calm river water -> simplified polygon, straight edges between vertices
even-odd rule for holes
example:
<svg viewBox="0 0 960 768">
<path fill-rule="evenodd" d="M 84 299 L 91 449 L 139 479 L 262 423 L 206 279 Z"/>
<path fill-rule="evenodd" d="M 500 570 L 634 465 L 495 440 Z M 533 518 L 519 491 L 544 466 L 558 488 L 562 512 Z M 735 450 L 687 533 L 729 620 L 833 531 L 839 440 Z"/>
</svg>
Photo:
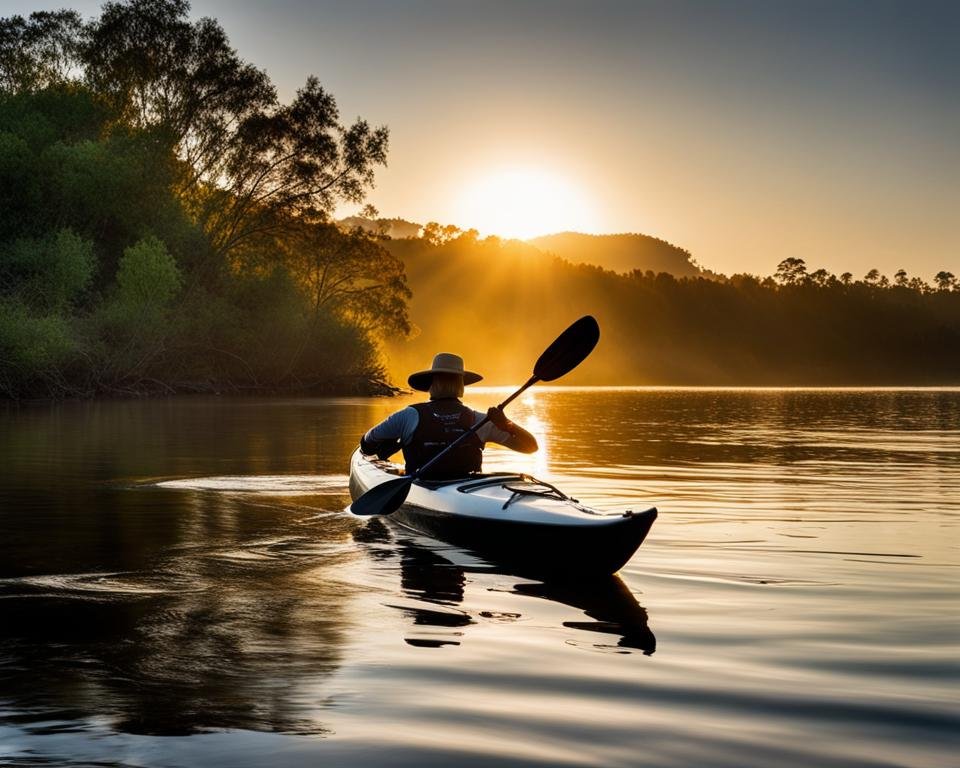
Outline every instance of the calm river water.
<svg viewBox="0 0 960 768">
<path fill-rule="evenodd" d="M 617 579 L 594 585 L 545 584 L 505 573 L 469 554 L 383 523 L 358 521 L 345 512 L 348 456 L 362 431 L 408 399 L 256 399 L 198 398 L 65 404 L 0 411 L 0 766 L 136 766 L 467 765 L 744 766 L 956 766 L 959 734 L 960 391 L 614 390 L 531 390 L 510 412 L 539 436 L 543 450 L 530 458 L 488 448 L 486 468 L 531 471 L 603 511 L 656 505 L 661 513 L 647 541 Z M 466 401 L 484 409 L 504 393 L 477 389 Z"/>
</svg>

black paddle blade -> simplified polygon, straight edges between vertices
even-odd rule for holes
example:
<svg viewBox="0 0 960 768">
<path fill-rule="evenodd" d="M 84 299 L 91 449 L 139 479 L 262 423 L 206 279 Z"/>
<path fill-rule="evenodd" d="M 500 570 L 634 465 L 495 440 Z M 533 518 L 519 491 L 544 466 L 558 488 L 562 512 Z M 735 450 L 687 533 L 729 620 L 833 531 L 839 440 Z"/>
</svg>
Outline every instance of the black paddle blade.
<svg viewBox="0 0 960 768">
<path fill-rule="evenodd" d="M 551 381 L 561 377 L 579 365 L 592 351 L 598 342 L 600 333 L 599 325 L 593 316 L 588 315 L 579 319 L 570 326 L 544 351 L 534 366 L 534 376 L 543 381 Z"/>
<path fill-rule="evenodd" d="M 375 486 L 353 502 L 350 509 L 353 514 L 361 516 L 378 515 L 388 515 L 394 512 L 404 503 L 412 484 L 412 478 L 406 477 L 401 477 Z"/>
</svg>

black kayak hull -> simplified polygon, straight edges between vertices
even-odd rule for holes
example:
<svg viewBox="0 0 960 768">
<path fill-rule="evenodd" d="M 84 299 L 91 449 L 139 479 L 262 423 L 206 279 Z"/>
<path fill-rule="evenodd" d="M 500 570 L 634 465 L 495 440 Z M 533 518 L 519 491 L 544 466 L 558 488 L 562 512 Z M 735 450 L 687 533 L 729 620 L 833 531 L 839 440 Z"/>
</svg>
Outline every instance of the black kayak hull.
<svg viewBox="0 0 960 768">
<path fill-rule="evenodd" d="M 475 552 L 483 558 L 500 564 L 509 565 L 514 572 L 540 576 L 581 578 L 608 576 L 617 572 L 628 562 L 644 541 L 657 517 L 656 508 L 618 517 L 608 524 L 600 526 L 549 526 L 510 520 L 480 520 L 406 504 L 390 516 L 392 521 L 418 532 Z"/>
</svg>

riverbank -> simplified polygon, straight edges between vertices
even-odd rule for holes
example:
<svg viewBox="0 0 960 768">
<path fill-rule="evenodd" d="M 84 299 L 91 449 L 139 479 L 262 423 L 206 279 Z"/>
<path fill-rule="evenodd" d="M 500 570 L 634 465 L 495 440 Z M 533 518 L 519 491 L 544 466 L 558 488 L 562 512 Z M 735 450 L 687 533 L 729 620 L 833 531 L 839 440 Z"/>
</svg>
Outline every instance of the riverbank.
<svg viewBox="0 0 960 768">
<path fill-rule="evenodd" d="M 384 379 L 362 376 L 340 376 L 313 382 L 302 382 L 288 386 L 221 384 L 210 382 L 194 382 L 171 384 L 154 380 L 139 382 L 129 387 L 101 388 L 84 392 L 66 393 L 56 397 L 42 397 L 0 398 L 0 404 L 7 405 L 35 404 L 40 405 L 71 401 L 81 401 L 159 398 L 177 396 L 292 397 L 307 397 L 311 396 L 328 397 L 356 396 L 365 397 L 393 397 L 409 394 L 409 390 L 394 385 Z"/>
</svg>

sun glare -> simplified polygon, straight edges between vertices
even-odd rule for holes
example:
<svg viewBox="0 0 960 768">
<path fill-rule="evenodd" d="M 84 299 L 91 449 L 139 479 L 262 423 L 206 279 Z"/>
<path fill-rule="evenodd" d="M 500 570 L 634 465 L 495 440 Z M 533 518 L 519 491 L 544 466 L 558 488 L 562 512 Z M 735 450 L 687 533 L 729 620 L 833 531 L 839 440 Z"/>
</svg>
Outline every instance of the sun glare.
<svg viewBox="0 0 960 768">
<path fill-rule="evenodd" d="M 515 168 L 498 170 L 476 178 L 465 187 L 460 197 L 456 210 L 458 224 L 465 228 L 476 228 L 481 234 L 521 239 L 570 230 L 589 232 L 595 229 L 594 213 L 590 204 L 573 183 L 558 175 L 543 170 Z"/>
</svg>

